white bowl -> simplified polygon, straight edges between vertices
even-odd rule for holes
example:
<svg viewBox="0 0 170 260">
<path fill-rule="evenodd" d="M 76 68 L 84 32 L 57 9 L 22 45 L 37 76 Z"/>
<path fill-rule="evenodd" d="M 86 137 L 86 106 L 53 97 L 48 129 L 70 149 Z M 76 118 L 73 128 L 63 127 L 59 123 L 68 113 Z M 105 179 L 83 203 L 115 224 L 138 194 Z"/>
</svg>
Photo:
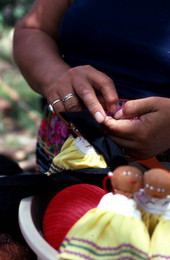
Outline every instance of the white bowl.
<svg viewBox="0 0 170 260">
<path fill-rule="evenodd" d="M 37 256 L 37 260 L 56 260 L 58 259 L 57 255 L 57 251 L 47 243 L 43 237 L 42 230 L 42 220 L 46 206 L 50 199 L 45 196 L 33 196 L 35 197 L 30 197 L 22 199 L 19 206 L 19 225 L 24 238 L 27 243 Z"/>
</svg>

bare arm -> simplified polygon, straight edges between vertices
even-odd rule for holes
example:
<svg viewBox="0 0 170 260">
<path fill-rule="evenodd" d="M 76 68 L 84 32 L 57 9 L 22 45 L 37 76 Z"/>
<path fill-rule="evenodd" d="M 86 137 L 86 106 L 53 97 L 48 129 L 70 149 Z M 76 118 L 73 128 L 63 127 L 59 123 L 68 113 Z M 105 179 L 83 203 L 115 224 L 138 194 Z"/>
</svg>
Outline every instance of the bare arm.
<svg viewBox="0 0 170 260">
<path fill-rule="evenodd" d="M 28 14 L 24 17 L 22 21 L 16 26 L 14 36 L 14 58 L 16 62 L 22 73 L 32 88 L 37 92 L 41 94 L 46 97 L 48 92 L 48 87 L 51 86 L 56 85 L 56 78 L 69 69 L 69 66 L 63 62 L 58 48 L 56 42 L 58 31 L 60 21 L 64 13 L 69 6 L 69 0 L 58 1 L 56 0 L 37 0 L 35 4 Z M 55 9 L 59 10 L 56 15 Z"/>
<path fill-rule="evenodd" d="M 54 109 L 57 114 L 61 111 L 76 111 L 82 108 L 82 104 L 86 106 L 96 118 L 98 122 L 102 122 L 106 115 L 103 106 L 96 95 L 96 91 L 101 92 L 106 107 L 109 111 L 114 112 L 116 108 L 117 98 L 115 87 L 111 79 L 103 73 L 90 66 L 79 66 L 71 69 L 62 59 L 57 43 L 57 38 L 60 22 L 65 12 L 69 7 L 72 1 L 66 0 L 36 0 L 34 6 L 30 11 L 16 27 L 14 35 L 14 58 L 23 75 L 31 87 L 37 92 L 44 96 L 48 101 L 50 103 L 57 99 L 63 99 L 67 94 L 72 93 L 76 94 L 79 98 L 73 98 L 65 103 L 60 102 L 55 105 Z"/>
</svg>

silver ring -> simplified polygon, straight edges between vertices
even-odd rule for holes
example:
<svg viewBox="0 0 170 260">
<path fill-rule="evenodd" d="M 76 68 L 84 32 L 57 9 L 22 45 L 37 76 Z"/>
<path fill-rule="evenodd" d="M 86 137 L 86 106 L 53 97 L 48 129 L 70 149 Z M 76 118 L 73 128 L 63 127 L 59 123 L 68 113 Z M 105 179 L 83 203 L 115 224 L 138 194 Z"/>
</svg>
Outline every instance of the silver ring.
<svg viewBox="0 0 170 260">
<path fill-rule="evenodd" d="M 62 102 L 63 101 L 64 104 L 67 100 L 72 99 L 70 98 L 77 96 L 73 93 L 71 93 L 67 95 L 63 98 Z"/>
<path fill-rule="evenodd" d="M 50 112 L 55 113 L 54 109 L 53 108 L 55 104 L 62 101 L 61 99 L 59 99 L 55 100 L 51 105 L 50 103 L 48 107 Z"/>
</svg>

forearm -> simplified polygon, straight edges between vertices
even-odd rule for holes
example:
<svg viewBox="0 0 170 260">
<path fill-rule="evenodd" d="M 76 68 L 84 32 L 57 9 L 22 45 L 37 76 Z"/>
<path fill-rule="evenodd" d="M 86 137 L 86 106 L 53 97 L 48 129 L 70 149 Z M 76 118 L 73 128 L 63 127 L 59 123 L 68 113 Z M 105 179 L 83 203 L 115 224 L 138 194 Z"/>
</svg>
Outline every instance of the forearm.
<svg viewBox="0 0 170 260">
<path fill-rule="evenodd" d="M 23 75 L 31 87 L 37 92 L 46 98 L 48 103 L 51 104 L 56 100 L 63 100 L 70 92 L 76 95 L 69 102 L 59 102 L 55 104 L 54 110 L 57 115 L 62 111 L 78 111 L 82 109 L 82 107 L 87 107 L 98 122 L 102 122 L 106 116 L 103 103 L 109 112 L 115 112 L 118 96 L 113 81 L 107 75 L 91 66 L 87 65 L 78 66 L 70 69 L 70 67 L 64 61 L 61 56 L 56 40 L 59 34 L 60 26 L 63 16 L 74 0 L 35 0 L 35 3 L 30 11 L 20 22 L 15 28 L 14 39 L 14 58 Z M 102 102 L 100 103 L 96 94 L 100 92 Z"/>
<path fill-rule="evenodd" d="M 88 65 L 77 66 L 77 67 L 71 69 L 63 60 L 53 36 L 50 34 L 38 29 L 25 27 L 21 28 L 16 28 L 14 36 L 14 58 L 23 75 L 31 87 L 37 92 L 46 98 L 48 103 L 50 104 L 54 102 L 54 100 L 63 100 L 65 96 L 71 93 L 75 94 L 77 97 L 66 103 L 62 102 L 58 102 L 55 106 L 54 111 L 58 115 L 60 111 L 78 111 L 82 109 L 82 107 L 87 107 L 94 116 L 98 122 L 102 122 L 105 117 L 105 113 L 104 108 L 99 101 L 95 91 L 100 92 L 108 111 L 114 112 L 117 105 L 117 93 L 113 81 L 105 74 Z"/>
<path fill-rule="evenodd" d="M 14 59 L 20 70 L 30 86 L 37 92 L 47 98 L 49 87 L 55 86 L 58 78 L 65 72 L 70 68 L 63 60 L 60 53 L 57 45 L 53 38 L 47 34 L 42 31 L 37 29 L 21 28 L 16 28 L 14 35 Z"/>
</svg>

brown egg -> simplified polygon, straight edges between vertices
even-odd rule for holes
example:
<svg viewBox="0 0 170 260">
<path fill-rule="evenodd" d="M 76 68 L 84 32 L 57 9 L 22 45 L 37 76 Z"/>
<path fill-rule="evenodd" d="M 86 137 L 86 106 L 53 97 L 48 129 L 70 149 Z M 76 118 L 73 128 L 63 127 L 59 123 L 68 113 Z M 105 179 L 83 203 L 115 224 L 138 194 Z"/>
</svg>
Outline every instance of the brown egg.
<svg viewBox="0 0 170 260">
<path fill-rule="evenodd" d="M 143 184 L 143 175 L 141 171 L 136 167 L 132 166 L 127 166 L 127 165 L 125 166 L 121 166 L 117 168 L 113 171 L 113 175 L 111 178 L 111 184 L 114 192 L 117 193 L 123 194 L 129 197 L 130 196 L 132 196 L 132 194 L 142 188 Z"/>
<path fill-rule="evenodd" d="M 170 194 L 170 173 L 167 171 L 162 169 L 156 168 L 154 169 L 152 169 L 145 172 L 144 177 L 144 188 L 146 193 L 152 197 L 157 198 L 166 198 L 168 194 L 169 196 Z"/>
</svg>

